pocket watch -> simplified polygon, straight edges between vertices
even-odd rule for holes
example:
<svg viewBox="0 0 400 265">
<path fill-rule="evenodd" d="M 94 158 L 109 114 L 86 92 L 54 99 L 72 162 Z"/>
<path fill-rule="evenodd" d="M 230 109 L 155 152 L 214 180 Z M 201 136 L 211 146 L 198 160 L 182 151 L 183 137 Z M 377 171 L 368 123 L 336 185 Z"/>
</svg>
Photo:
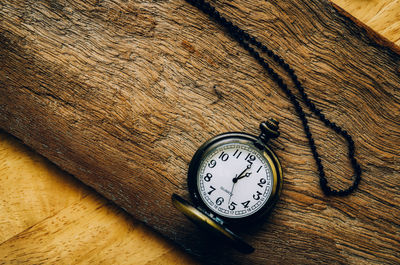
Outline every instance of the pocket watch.
<svg viewBox="0 0 400 265">
<path fill-rule="evenodd" d="M 254 249 L 240 238 L 233 230 L 238 229 L 242 225 L 260 220 L 268 214 L 278 200 L 282 187 L 282 170 L 281 165 L 275 153 L 268 147 L 267 142 L 272 138 L 279 137 L 278 122 L 273 119 L 260 123 L 260 135 L 256 136 L 241 132 L 230 132 L 219 135 L 205 142 L 195 153 L 189 165 L 188 176 L 188 188 L 193 205 L 178 195 L 173 194 L 172 199 L 174 206 L 183 213 L 191 220 L 203 228 L 228 240 L 239 250 L 246 253 L 251 253 Z"/>
</svg>

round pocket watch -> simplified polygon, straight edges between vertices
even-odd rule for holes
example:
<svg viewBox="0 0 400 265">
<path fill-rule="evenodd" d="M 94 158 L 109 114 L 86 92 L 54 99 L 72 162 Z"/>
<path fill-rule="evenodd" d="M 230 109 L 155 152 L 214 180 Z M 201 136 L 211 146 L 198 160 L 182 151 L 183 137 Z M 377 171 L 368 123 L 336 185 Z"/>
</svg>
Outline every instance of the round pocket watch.
<svg viewBox="0 0 400 265">
<path fill-rule="evenodd" d="M 229 241 L 239 250 L 245 253 L 250 253 L 255 250 L 237 235 L 233 230 L 238 229 L 245 224 L 261 221 L 272 209 L 279 197 L 282 186 L 282 170 L 281 165 L 276 155 L 267 145 L 269 139 L 279 137 L 278 122 L 271 119 L 260 124 L 261 135 L 256 136 L 240 132 L 232 132 L 219 135 L 205 142 L 195 153 L 189 165 L 188 178 L 188 187 L 193 205 L 178 195 L 172 194 L 173 205 L 192 221 L 200 227 Z"/>
</svg>

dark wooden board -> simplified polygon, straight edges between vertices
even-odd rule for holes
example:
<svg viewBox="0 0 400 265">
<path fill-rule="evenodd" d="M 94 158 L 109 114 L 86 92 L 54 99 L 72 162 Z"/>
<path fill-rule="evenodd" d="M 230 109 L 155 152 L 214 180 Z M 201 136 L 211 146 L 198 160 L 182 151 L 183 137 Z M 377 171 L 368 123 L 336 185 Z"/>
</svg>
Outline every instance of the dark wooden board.
<svg viewBox="0 0 400 265">
<path fill-rule="evenodd" d="M 213 1 L 218 10 L 271 48 L 293 67 L 312 98 L 327 116 L 348 130 L 356 142 L 357 156 L 365 172 L 359 191 L 347 198 L 324 197 L 319 188 L 316 168 L 299 120 L 288 100 L 258 64 L 214 22 L 184 1 L 117 1 L 1 1 L 0 10 L 0 127 L 14 134 L 30 146 L 122 207 L 134 216 L 204 259 L 220 263 L 259 264 L 272 263 L 399 263 L 400 153 L 400 92 L 399 53 L 395 48 L 338 11 L 327 1 Z M 256 134 L 258 122 L 270 116 L 280 119 L 282 136 L 271 144 L 283 163 L 285 180 L 282 198 L 270 218 L 257 230 L 242 235 L 258 249 L 252 255 L 243 255 L 225 246 L 217 246 L 171 206 L 170 195 L 175 192 L 187 197 L 186 176 L 187 167 L 193 153 L 206 139 L 225 131 L 243 131 Z M 310 115 L 310 124 L 324 161 L 330 181 L 337 187 L 345 185 L 352 174 L 343 141 Z"/>
</svg>

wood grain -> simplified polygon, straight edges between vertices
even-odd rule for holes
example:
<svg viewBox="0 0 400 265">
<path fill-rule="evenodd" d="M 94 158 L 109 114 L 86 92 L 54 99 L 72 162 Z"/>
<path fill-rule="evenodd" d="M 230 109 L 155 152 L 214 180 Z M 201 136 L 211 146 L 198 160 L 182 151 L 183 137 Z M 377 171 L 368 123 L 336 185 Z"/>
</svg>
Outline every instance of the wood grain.
<svg viewBox="0 0 400 265">
<path fill-rule="evenodd" d="M 3 132 L 0 135 L 0 192 L 1 196 L 0 205 L 1 218 L 0 227 L 0 242 L 3 242 L 50 216 L 54 215 L 66 207 L 81 200 L 87 193 L 87 189 L 82 188 L 78 181 L 65 173 L 63 174 L 54 165 L 45 162 L 46 160 L 24 147 L 14 139 Z"/>
<path fill-rule="evenodd" d="M 18 2 L 3 4 L 2 39 L 2 87 L 5 97 L 1 99 L 1 126 L 20 137 L 28 144 L 124 207 L 135 216 L 198 253 L 202 252 L 198 231 L 166 204 L 172 191 L 186 191 L 184 179 L 187 164 L 196 147 L 207 138 L 219 132 L 230 130 L 244 130 L 255 134 L 257 122 L 267 115 L 281 117 L 283 136 L 274 146 L 284 162 L 286 182 L 282 201 L 268 224 L 250 238 L 262 251 L 247 257 L 235 256 L 249 262 L 262 262 L 265 256 L 271 257 L 271 262 L 306 262 L 322 260 L 336 262 L 396 262 L 398 245 L 397 215 L 393 215 L 393 209 L 398 209 L 399 195 L 397 186 L 399 132 L 397 54 L 391 50 L 372 43 L 369 36 L 325 3 L 310 2 L 306 11 L 316 13 L 313 22 L 308 21 L 294 1 L 281 6 L 276 3 L 231 3 L 227 6 L 217 5 L 234 20 L 269 44 L 294 67 L 318 104 L 356 137 L 360 157 L 367 168 L 363 190 L 351 199 L 322 198 L 316 182 L 315 169 L 299 124 L 289 103 L 255 63 L 217 27 L 184 3 L 130 3 L 118 5 L 108 1 L 93 5 L 76 2 L 63 6 L 54 2 L 38 2 L 24 6 Z M 332 150 L 338 141 L 316 121 L 312 120 L 312 128 L 321 139 L 321 149 Z M 345 163 L 343 146 L 336 155 L 327 155 L 328 164 Z M 335 177 L 351 171 L 341 165 L 328 168 Z M 155 195 L 148 189 L 161 186 L 166 189 Z M 261 35 L 261 29 L 267 30 L 271 35 Z M 304 24 L 299 29 L 295 17 Z M 266 101 L 275 103 L 265 109 Z M 184 230 L 174 224 L 185 224 Z M 22 108 L 17 102 L 27 102 Z M 30 16 L 20 15 L 26 10 Z M 242 102 L 253 102 L 251 107 Z"/>
<path fill-rule="evenodd" d="M 380 0 L 358 1 L 340 0 L 336 0 L 331 2 L 333 2 L 345 10 L 353 16 L 380 34 L 396 44 L 400 46 L 400 2 L 391 0 Z"/>
<path fill-rule="evenodd" d="M 83 200 L 64 209 L 56 216 L 48 218 L 2 244 L 0 252 L 3 262 L 10 262 L 18 260 L 19 262 L 36 264 L 44 262 L 50 264 L 122 264 L 128 260 L 133 260 L 139 264 L 164 264 L 163 261 L 178 264 L 186 264 L 191 260 L 183 255 L 177 255 L 177 251 L 171 251 L 171 244 L 154 244 L 158 236 L 140 228 L 138 224 L 114 207 L 108 207 L 104 199 L 88 196 Z M 154 249 L 148 245 L 155 245 Z M 163 242 L 159 238 L 157 242 Z"/>
<path fill-rule="evenodd" d="M 14 138 L 2 132 L 0 136 L 0 185 L 1 189 L 0 212 L 1 216 L 0 229 L 0 264 L 119 264 L 197 264 L 197 261 L 185 254 L 171 242 L 161 237 L 142 224 L 134 220 L 113 204 L 101 197 L 92 190 L 23 145 Z"/>
</svg>

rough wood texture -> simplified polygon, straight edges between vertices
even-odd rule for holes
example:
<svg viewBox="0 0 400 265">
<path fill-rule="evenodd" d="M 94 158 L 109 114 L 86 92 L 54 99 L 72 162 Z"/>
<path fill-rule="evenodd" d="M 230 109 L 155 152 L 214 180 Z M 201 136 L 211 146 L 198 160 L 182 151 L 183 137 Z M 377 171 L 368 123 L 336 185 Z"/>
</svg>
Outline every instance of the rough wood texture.
<svg viewBox="0 0 400 265">
<path fill-rule="evenodd" d="M 399 91 L 398 54 L 392 50 L 378 45 L 363 31 L 337 12 L 327 3 L 289 1 L 284 4 L 272 2 L 242 2 L 216 3 L 220 10 L 269 45 L 294 67 L 315 100 L 333 118 L 354 135 L 359 150 L 357 155 L 366 171 L 361 189 L 355 196 L 343 199 L 323 197 L 318 188 L 314 165 L 299 123 L 289 102 L 254 61 L 217 27 L 195 9 L 183 2 L 104 2 L 92 4 L 36 1 L 32 3 L 2 3 L 1 14 L 1 76 L 0 125 L 126 209 L 136 217 L 198 254 L 206 252 L 211 256 L 219 249 L 203 249 L 206 239 L 186 220 L 171 207 L 169 199 L 171 192 L 186 193 L 185 180 L 187 165 L 194 151 L 207 138 L 222 131 L 239 130 L 256 133 L 257 122 L 267 116 L 281 117 L 282 136 L 273 146 L 283 161 L 286 179 L 282 199 L 270 220 L 248 238 L 259 250 L 255 253 L 245 257 L 233 252 L 234 257 L 241 262 L 318 262 L 399 262 L 397 251 L 399 247 L 398 220 L 399 198 L 398 181 L 399 159 Z M 350 173 L 342 145 L 337 153 L 332 154 L 340 140 L 324 129 L 318 121 L 312 119 L 312 129 L 319 139 L 331 176 L 338 177 Z M 231 251 L 227 248 L 223 257 L 215 255 L 215 261 L 222 257 L 227 264 L 232 261 L 226 258 Z"/>
</svg>

